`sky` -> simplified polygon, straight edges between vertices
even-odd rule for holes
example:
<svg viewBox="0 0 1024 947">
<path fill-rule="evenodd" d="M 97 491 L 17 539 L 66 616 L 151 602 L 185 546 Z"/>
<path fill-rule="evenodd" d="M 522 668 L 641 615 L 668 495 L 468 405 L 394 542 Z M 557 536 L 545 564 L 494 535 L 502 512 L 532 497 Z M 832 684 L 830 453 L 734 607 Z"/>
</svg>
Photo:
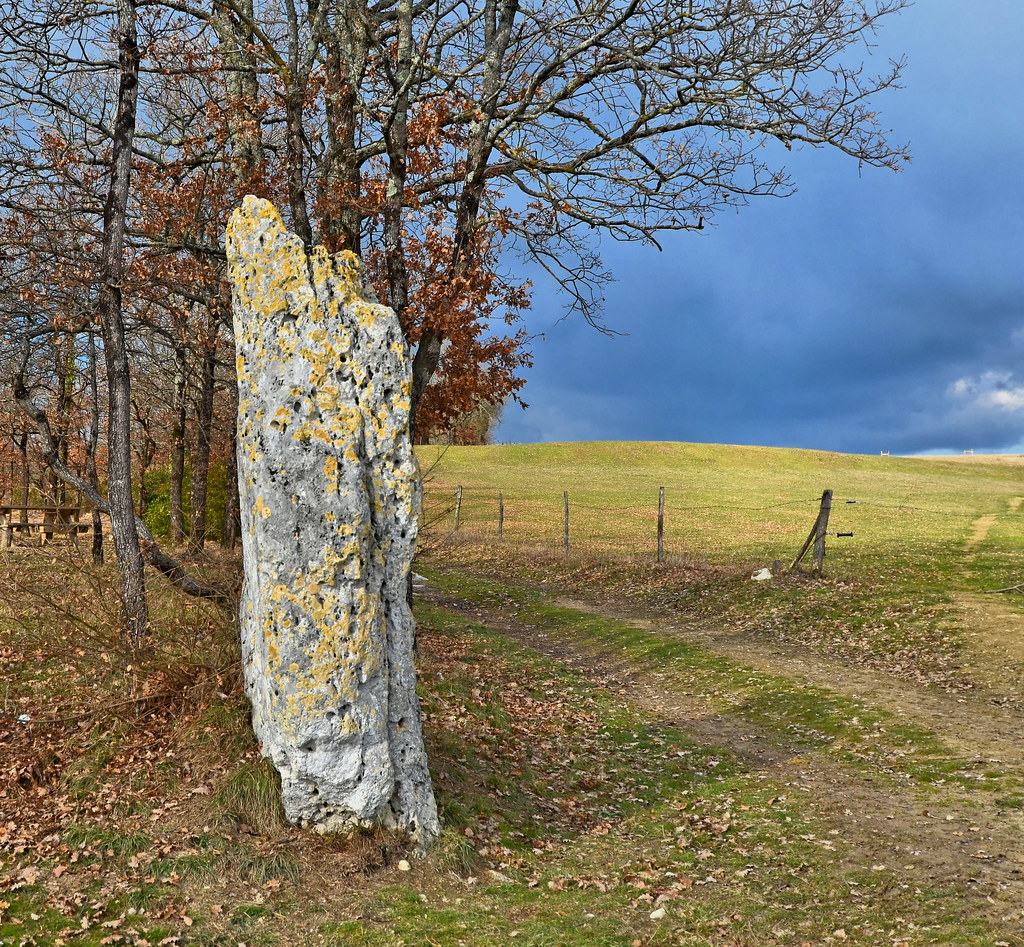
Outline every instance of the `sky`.
<svg viewBox="0 0 1024 947">
<path fill-rule="evenodd" d="M 538 338 L 524 396 L 529 409 L 507 406 L 495 439 L 500 443 L 600 440 L 659 440 L 797 447 L 859 453 L 1024 452 L 1024 1 L 1014 0 L 917 0 L 915 5 L 885 22 L 868 63 L 881 73 L 888 59 L 907 55 L 902 89 L 883 93 L 877 101 L 881 122 L 896 143 L 908 142 L 914 161 L 900 173 L 864 167 L 843 155 L 809 148 L 786 157 L 798 193 L 783 200 L 762 197 L 737 213 L 722 213 L 705 232 L 672 235 L 657 249 L 607 241 L 599 249 L 617 280 L 607 291 L 606 322 L 625 336 L 606 337 L 573 315 L 564 319 L 564 301 L 539 277 L 527 326 Z"/>
</svg>

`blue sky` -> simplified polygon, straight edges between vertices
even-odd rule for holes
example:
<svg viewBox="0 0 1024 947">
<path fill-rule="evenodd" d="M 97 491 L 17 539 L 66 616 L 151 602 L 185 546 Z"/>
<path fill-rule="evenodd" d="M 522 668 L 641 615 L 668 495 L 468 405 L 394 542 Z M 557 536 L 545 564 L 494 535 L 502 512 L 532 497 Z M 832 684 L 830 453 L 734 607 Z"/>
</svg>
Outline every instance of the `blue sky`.
<svg viewBox="0 0 1024 947">
<path fill-rule="evenodd" d="M 508 406 L 496 439 L 501 442 L 585 440 L 671 440 L 797 447 L 869 453 L 1024 451 L 1024 3 L 1019 0 L 918 0 L 914 6 L 887 21 L 872 57 L 880 72 L 888 57 L 908 56 L 902 89 L 883 94 L 877 105 L 896 142 L 909 142 L 914 161 L 900 174 L 865 168 L 838 154 L 809 149 L 786 157 L 799 192 L 786 200 L 763 199 L 736 213 L 720 214 L 711 230 L 668 238 L 663 250 L 604 242 L 601 253 L 618 280 L 607 292 L 607 323 L 628 336 L 608 338 L 574 317 L 560 321 L 564 305 L 550 285 L 538 279 L 528 329 L 546 336 L 535 343 L 535 363 L 524 394 L 530 409 Z"/>
</svg>

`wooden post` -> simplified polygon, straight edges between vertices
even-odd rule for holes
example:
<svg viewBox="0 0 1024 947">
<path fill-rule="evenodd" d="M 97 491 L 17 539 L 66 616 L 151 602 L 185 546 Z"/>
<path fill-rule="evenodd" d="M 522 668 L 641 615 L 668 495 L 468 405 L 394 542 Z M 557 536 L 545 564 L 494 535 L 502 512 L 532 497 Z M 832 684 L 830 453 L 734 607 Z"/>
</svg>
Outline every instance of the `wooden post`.
<svg viewBox="0 0 1024 947">
<path fill-rule="evenodd" d="M 44 546 L 53 539 L 53 530 L 50 528 L 54 521 L 54 512 L 48 510 L 44 512 L 43 522 L 40 528 L 40 546 Z"/>
<path fill-rule="evenodd" d="M 567 491 L 564 491 L 564 534 L 563 541 L 564 553 L 567 555 L 569 551 L 569 496 Z"/>
<path fill-rule="evenodd" d="M 790 571 L 796 567 L 812 544 L 814 543 L 815 570 L 820 573 L 823 562 L 825 537 L 831 506 L 833 493 L 832 489 L 826 489 L 822 495 L 820 509 L 814 525 L 807 539 L 790 567 Z"/>
<path fill-rule="evenodd" d="M 832 501 L 833 491 L 829 489 L 824 491 L 821 501 L 813 553 L 815 573 L 821 575 L 825 554 L 825 539 Z"/>
<path fill-rule="evenodd" d="M 457 531 L 460 526 L 460 521 L 461 509 L 463 492 L 463 488 L 460 484 L 457 488 L 454 529 Z"/>
<path fill-rule="evenodd" d="M 503 500 L 503 494 L 499 491 L 498 504 L 498 540 L 502 542 L 503 536 L 504 507 Z"/>
<path fill-rule="evenodd" d="M 665 488 L 661 486 L 659 492 L 658 520 L 657 527 L 657 562 L 662 563 L 664 559 L 664 547 L 663 543 L 664 529 Z"/>
</svg>

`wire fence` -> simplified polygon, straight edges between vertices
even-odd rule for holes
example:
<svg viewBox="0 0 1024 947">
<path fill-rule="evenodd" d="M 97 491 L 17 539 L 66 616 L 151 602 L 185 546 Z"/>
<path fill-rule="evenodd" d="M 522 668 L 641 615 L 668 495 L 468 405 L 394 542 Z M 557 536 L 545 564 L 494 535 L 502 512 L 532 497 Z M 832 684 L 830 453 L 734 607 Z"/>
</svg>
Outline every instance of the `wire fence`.
<svg viewBox="0 0 1024 947">
<path fill-rule="evenodd" d="M 793 558 L 816 522 L 823 496 L 811 492 L 757 499 L 740 496 L 697 500 L 688 497 L 683 486 L 639 490 L 635 502 L 621 502 L 621 494 L 610 500 L 594 488 L 550 489 L 543 494 L 428 481 L 425 487 L 422 532 L 426 539 L 464 538 L 554 551 L 649 557 L 659 560 L 677 555 L 717 560 Z M 949 543 L 964 540 L 979 511 L 952 495 L 947 509 L 914 505 L 911 494 L 904 498 L 834 495 L 828 529 L 829 551 L 860 558 L 871 555 L 892 556 L 893 549 L 913 537 L 915 542 Z"/>
</svg>

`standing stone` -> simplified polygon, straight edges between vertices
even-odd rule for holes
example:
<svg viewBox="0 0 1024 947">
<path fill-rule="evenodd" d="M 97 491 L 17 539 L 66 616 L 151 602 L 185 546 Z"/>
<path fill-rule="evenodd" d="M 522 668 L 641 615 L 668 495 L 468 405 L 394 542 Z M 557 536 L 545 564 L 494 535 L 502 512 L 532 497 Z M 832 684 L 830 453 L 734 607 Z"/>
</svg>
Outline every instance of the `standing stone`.
<svg viewBox="0 0 1024 947">
<path fill-rule="evenodd" d="M 320 246 L 308 255 L 269 202 L 249 196 L 231 216 L 226 234 L 232 288 L 239 392 L 238 451 L 244 578 L 240 615 L 245 684 L 257 737 L 281 776 L 285 813 L 292 822 L 324 832 L 378 822 L 408 831 L 425 851 L 440 829 L 423 745 L 413 659 L 414 623 L 407 601 L 407 584 L 415 543 L 422 492 L 409 435 L 411 365 L 398 318 L 366 287 L 359 259 L 347 251 L 332 257 Z"/>
</svg>

